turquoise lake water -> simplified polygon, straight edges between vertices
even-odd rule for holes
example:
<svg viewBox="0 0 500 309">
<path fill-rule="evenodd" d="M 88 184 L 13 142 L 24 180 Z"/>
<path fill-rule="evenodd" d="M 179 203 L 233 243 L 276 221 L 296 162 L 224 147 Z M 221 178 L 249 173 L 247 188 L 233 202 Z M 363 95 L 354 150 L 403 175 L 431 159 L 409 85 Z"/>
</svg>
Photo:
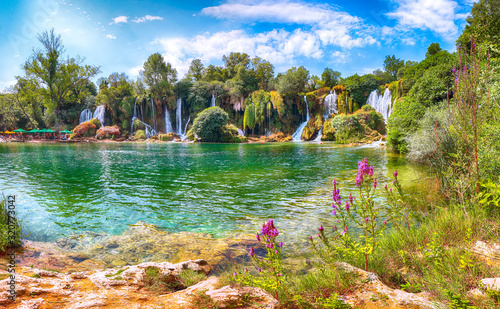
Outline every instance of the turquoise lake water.
<svg viewBox="0 0 500 309">
<path fill-rule="evenodd" d="M 144 221 L 171 232 L 186 231 L 209 233 L 219 238 L 234 233 L 255 233 L 266 220 L 272 217 L 286 238 L 304 238 L 316 234 L 316 226 L 331 219 L 331 183 L 334 178 L 340 183 L 342 194 L 353 192 L 358 161 L 366 157 L 374 167 L 381 188 L 396 168 L 405 182 L 420 182 L 423 176 L 422 168 L 410 164 L 403 158 L 379 148 L 343 148 L 327 143 L 227 144 L 197 144 L 175 143 L 153 144 L 106 143 L 86 144 L 13 144 L 0 144 L 0 186 L 2 194 L 15 194 L 17 198 L 16 210 L 22 219 L 25 232 L 30 233 L 27 239 L 51 241 L 64 236 L 88 231 L 120 234 L 130 224 Z"/>
</svg>

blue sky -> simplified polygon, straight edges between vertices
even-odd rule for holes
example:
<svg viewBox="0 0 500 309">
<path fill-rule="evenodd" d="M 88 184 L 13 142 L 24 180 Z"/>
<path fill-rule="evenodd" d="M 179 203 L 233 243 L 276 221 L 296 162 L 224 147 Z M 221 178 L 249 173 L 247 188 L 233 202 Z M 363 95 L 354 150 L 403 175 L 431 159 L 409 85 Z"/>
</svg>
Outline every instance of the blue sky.
<svg viewBox="0 0 500 309">
<path fill-rule="evenodd" d="M 158 51 L 179 71 L 179 78 L 184 75 L 192 59 L 199 58 L 206 64 L 221 64 L 221 57 L 233 51 L 257 55 L 275 64 L 275 73 L 282 72 L 293 66 L 305 66 L 313 74 L 320 75 L 324 68 L 328 67 L 341 72 L 344 78 L 355 73 L 364 74 L 382 67 L 385 56 L 393 54 L 405 60 L 421 61 L 424 57 L 427 47 L 434 42 L 440 43 L 441 47 L 450 51 L 455 51 L 454 42 L 465 26 L 465 20 L 474 0 L 343 0 L 325 2 L 311 1 L 241 1 L 233 0 L 211 1 L 137 1 L 32 0 L 28 1 L 1 1 L 0 7 L 0 90 L 13 84 L 17 75 L 22 75 L 21 67 L 34 49 L 40 47 L 35 35 L 53 27 L 62 37 L 68 56 L 81 56 L 86 58 L 85 63 L 101 66 L 101 76 L 107 76 L 114 72 L 125 73 L 134 80 L 148 56 Z"/>
</svg>

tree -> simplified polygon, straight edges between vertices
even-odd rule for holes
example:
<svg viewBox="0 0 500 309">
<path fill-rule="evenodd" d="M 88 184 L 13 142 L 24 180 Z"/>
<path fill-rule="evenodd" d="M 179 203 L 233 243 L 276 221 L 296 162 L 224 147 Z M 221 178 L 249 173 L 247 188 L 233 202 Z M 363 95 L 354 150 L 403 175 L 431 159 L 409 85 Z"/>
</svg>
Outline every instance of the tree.
<svg viewBox="0 0 500 309">
<path fill-rule="evenodd" d="M 55 112 L 56 124 L 59 120 L 59 114 L 62 103 L 70 91 L 87 84 L 88 80 L 98 74 L 100 70 L 98 66 L 83 65 L 84 59 L 79 57 L 62 60 L 62 55 L 64 52 L 64 47 L 62 44 L 61 36 L 54 33 L 54 29 L 38 34 L 38 39 L 43 46 L 42 50 L 33 50 L 32 56 L 25 62 L 24 69 L 26 76 L 43 86 L 39 89 L 41 94 L 45 97 L 44 104 L 49 110 Z"/>
<path fill-rule="evenodd" d="M 433 55 L 442 50 L 439 44 L 440 43 L 431 43 L 427 50 L 426 57 L 426 58 Z"/>
<path fill-rule="evenodd" d="M 251 72 L 257 81 L 259 89 L 265 90 L 266 91 L 270 90 L 270 85 L 274 75 L 274 66 L 268 61 L 257 56 L 252 59 L 252 67 Z"/>
<path fill-rule="evenodd" d="M 247 70 L 249 67 L 249 63 L 250 65 L 251 60 L 249 55 L 245 53 L 233 52 L 232 51 L 228 57 L 224 55 L 222 59 L 225 65 L 226 69 L 228 69 L 229 73 L 229 77 L 232 78 L 236 73 L 236 66 L 240 65 L 245 67 Z"/>
<path fill-rule="evenodd" d="M 277 79 L 277 83 L 276 87 L 280 95 L 284 96 L 287 95 L 295 95 L 299 93 L 305 91 L 305 87 L 309 78 L 309 71 L 302 66 L 298 68 L 293 67 L 287 71 L 284 75 L 279 76 Z"/>
<path fill-rule="evenodd" d="M 177 71 L 172 67 L 170 63 L 165 63 L 163 56 L 159 53 L 155 53 L 150 56 L 144 64 L 144 69 L 143 74 L 145 83 L 149 85 L 149 90 L 156 98 L 160 99 L 165 96 L 170 96 L 173 92 L 173 85 L 177 80 Z"/>
<path fill-rule="evenodd" d="M 397 77 L 397 73 L 400 68 L 404 66 L 404 60 L 397 58 L 393 55 L 391 56 L 386 56 L 386 57 L 384 61 L 384 68 L 386 72 L 390 74 L 393 77 L 394 81 Z"/>
<path fill-rule="evenodd" d="M 471 10 L 471 14 L 467 19 L 467 24 L 463 32 L 457 40 L 457 44 L 463 48 L 470 49 L 471 45 L 471 37 L 475 42 L 475 44 L 485 44 L 490 51 L 492 57 L 496 57 L 500 56 L 500 0 L 481 0 L 474 4 Z"/>
<path fill-rule="evenodd" d="M 308 82 L 306 87 L 308 92 L 314 91 L 320 88 L 322 84 L 320 78 L 316 75 L 312 75 L 314 76 L 311 76 Z"/>
<path fill-rule="evenodd" d="M 189 77 L 195 80 L 193 81 L 198 81 L 202 79 L 204 74 L 205 69 L 203 64 L 200 59 L 194 59 L 191 63 L 191 64 L 187 73 L 188 77 Z"/>
<path fill-rule="evenodd" d="M 211 65 L 210 65 L 205 69 L 204 73 L 203 80 L 208 82 L 213 81 L 218 81 L 225 82 L 223 68 L 219 66 Z"/>
<path fill-rule="evenodd" d="M 322 87 L 326 87 L 331 88 L 335 86 L 339 83 L 340 79 L 341 73 L 333 70 L 329 68 L 325 68 L 321 76 Z"/>
<path fill-rule="evenodd" d="M 256 124 L 255 115 L 255 105 L 251 103 L 251 99 L 247 99 L 244 115 L 244 129 L 248 128 L 253 130 L 254 129 Z"/>
</svg>

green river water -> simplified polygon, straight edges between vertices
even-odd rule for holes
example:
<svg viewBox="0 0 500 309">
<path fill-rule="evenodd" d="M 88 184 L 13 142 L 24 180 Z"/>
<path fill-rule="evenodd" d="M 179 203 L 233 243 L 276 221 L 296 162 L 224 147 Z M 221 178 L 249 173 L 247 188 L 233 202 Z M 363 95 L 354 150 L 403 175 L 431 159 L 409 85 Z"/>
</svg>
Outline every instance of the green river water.
<svg viewBox="0 0 500 309">
<path fill-rule="evenodd" d="M 0 143 L 0 186 L 2 194 L 16 194 L 16 209 L 31 240 L 52 241 L 58 238 L 87 231 L 121 234 L 130 224 L 144 221 L 171 232 L 188 231 L 208 233 L 218 237 L 228 236 L 232 233 L 255 233 L 265 221 L 272 217 L 286 238 L 305 238 L 316 233 L 316 226 L 331 219 L 331 184 L 334 177 L 340 183 L 342 195 L 353 191 L 358 161 L 366 157 L 374 167 L 381 188 L 396 168 L 405 183 L 420 182 L 424 174 L 422 168 L 408 163 L 403 157 L 390 154 L 380 148 L 343 148 L 331 143 L 221 144 L 198 144 L 176 143 L 150 144 L 142 143 L 46 144 Z"/>
</svg>

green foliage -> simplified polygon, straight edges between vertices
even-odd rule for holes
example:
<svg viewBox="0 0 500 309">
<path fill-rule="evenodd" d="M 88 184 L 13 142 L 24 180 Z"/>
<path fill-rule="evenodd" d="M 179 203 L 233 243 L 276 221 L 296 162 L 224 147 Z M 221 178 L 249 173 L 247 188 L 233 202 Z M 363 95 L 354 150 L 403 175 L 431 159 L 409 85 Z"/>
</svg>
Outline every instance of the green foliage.
<svg viewBox="0 0 500 309">
<path fill-rule="evenodd" d="M 256 125 L 260 127 L 264 126 L 265 116 L 266 118 L 267 106 L 268 102 L 270 102 L 271 96 L 269 93 L 262 90 L 257 90 L 259 91 L 254 91 L 251 95 L 250 99 L 254 109 L 254 117 L 255 121 L 254 126 L 249 126 L 247 127 L 252 128 Z M 244 123 L 247 118 L 244 115 Z M 250 118 L 248 124 L 252 124 Z M 246 109 L 245 114 L 246 116 Z M 251 111 L 248 112 L 251 113 Z M 251 115 L 248 116 L 251 117 Z"/>
<path fill-rule="evenodd" d="M 425 115 L 425 107 L 410 94 L 398 100 L 394 104 L 394 108 L 392 113 L 388 120 L 388 137 L 387 135 L 388 146 L 392 148 L 393 151 L 404 154 L 408 152 L 406 137 L 415 132 L 418 128 L 418 121 Z"/>
<path fill-rule="evenodd" d="M 443 105 L 441 106 L 434 106 L 426 110 L 424 116 L 419 120 L 417 125 L 418 129 L 407 138 L 408 146 L 408 158 L 412 161 L 434 166 L 438 169 L 451 159 L 450 154 L 455 152 L 457 139 L 449 132 L 449 112 L 447 106 Z"/>
<path fill-rule="evenodd" d="M 326 298 L 327 299 L 322 298 L 318 298 L 318 303 L 322 308 L 333 309 L 347 309 L 352 308 L 351 306 L 347 304 L 340 298 L 338 294 L 333 294 Z"/>
<path fill-rule="evenodd" d="M 205 69 L 203 64 L 201 60 L 199 59 L 195 59 L 193 60 L 192 60 L 189 68 L 187 73 L 188 77 L 194 79 L 194 81 L 200 81 L 203 77 Z"/>
<path fill-rule="evenodd" d="M 342 83 L 348 91 L 354 103 L 360 106 L 364 105 L 371 91 L 378 88 L 380 83 L 376 76 L 372 74 L 366 74 L 362 76 L 356 74 L 342 80 Z M 345 97 L 343 100 L 339 99 L 340 102 L 345 102 Z M 356 108 L 351 108 L 350 112 L 351 112 Z M 339 107 L 343 105 L 340 103 Z"/>
<path fill-rule="evenodd" d="M 336 142 L 342 144 L 354 142 L 358 141 L 362 137 L 361 126 L 359 122 L 354 115 L 338 115 L 333 118 L 331 124 L 335 131 L 335 138 Z"/>
<path fill-rule="evenodd" d="M 478 197 L 479 198 L 478 203 L 483 207 L 492 211 L 498 212 L 500 209 L 500 175 L 498 181 L 489 180 L 481 182 L 481 191 Z"/>
<path fill-rule="evenodd" d="M 378 132 L 381 134 L 385 134 L 385 124 L 383 116 L 368 105 L 364 105 L 370 107 L 356 111 L 353 116 L 361 123 L 365 124 L 369 128 Z"/>
<path fill-rule="evenodd" d="M 426 71 L 430 68 L 434 66 L 441 65 L 449 65 L 451 69 L 451 67 L 456 64 L 457 60 L 455 55 L 451 54 L 446 51 L 440 51 L 435 54 L 428 57 L 418 64 L 412 65 L 406 68 L 403 75 L 403 82 L 404 92 L 407 93 L 415 84 L 419 78 L 423 76 Z"/>
<path fill-rule="evenodd" d="M 189 268 L 188 268 L 179 273 L 179 277 L 181 281 L 184 286 L 189 287 L 196 284 L 200 282 L 206 278 L 206 275 L 202 272 L 197 272 Z"/>
<path fill-rule="evenodd" d="M 165 275 L 158 268 L 154 267 L 149 267 L 145 269 L 145 275 L 144 279 L 145 287 L 149 290 L 160 294 L 167 292 L 173 292 L 179 290 L 187 288 L 183 283 L 180 278 L 172 274 Z"/>
<path fill-rule="evenodd" d="M 434 66 L 426 70 L 422 77 L 419 78 L 414 85 L 411 91 L 416 100 L 426 107 L 429 107 L 437 104 L 447 99 L 448 93 L 453 85 L 453 76 L 452 74 L 453 64 L 449 63 Z"/>
<path fill-rule="evenodd" d="M 293 96 L 299 94 L 297 93 L 305 92 L 305 87 L 307 83 L 309 76 L 309 71 L 305 69 L 306 68 L 302 67 L 293 67 L 287 71 L 284 75 L 282 75 L 277 78 L 277 82 L 276 89 L 281 96 Z"/>
<path fill-rule="evenodd" d="M 324 141 L 334 141 L 335 139 L 335 129 L 332 124 L 334 118 L 329 118 L 331 119 L 326 120 L 323 127 L 322 136 L 321 140 Z"/>
<path fill-rule="evenodd" d="M 340 81 L 341 73 L 333 70 L 329 68 L 325 68 L 321 76 L 321 87 L 324 87 L 331 88 L 337 85 Z"/>
<path fill-rule="evenodd" d="M 250 103 L 250 100 L 247 100 L 247 103 L 245 108 L 244 117 L 244 128 L 254 129 L 256 124 L 255 115 L 255 105 Z"/>
<path fill-rule="evenodd" d="M 442 50 L 439 44 L 435 42 L 430 44 L 427 50 L 426 57 L 426 58 L 430 56 L 434 55 L 440 51 Z"/>
<path fill-rule="evenodd" d="M 395 80 L 397 77 L 397 73 L 400 68 L 404 66 L 404 60 L 397 58 L 393 55 L 391 56 L 387 55 L 384 61 L 384 68 L 387 73 L 389 73 Z"/>
<path fill-rule="evenodd" d="M 146 135 L 144 130 L 137 130 L 134 134 L 134 138 L 138 140 L 144 140 L 146 139 Z"/>
<path fill-rule="evenodd" d="M 7 248 L 16 248 L 22 246 L 21 239 L 23 238 L 21 224 L 17 217 L 15 213 L 9 213 L 8 203 L 4 196 L 0 201 L 0 252 L 5 252 Z"/>
<path fill-rule="evenodd" d="M 394 187 L 397 192 L 393 192 L 392 187 L 389 191 L 387 184 L 385 188 L 386 194 L 386 203 L 381 205 L 375 200 L 375 193 L 378 185 L 377 180 L 374 176 L 373 166 L 369 166 L 366 158 L 358 164 L 358 174 L 356 178 L 356 185 L 358 189 L 358 196 L 354 198 L 350 193 L 344 206 L 341 201 L 340 191 L 335 180 L 333 182 L 333 210 L 332 215 L 336 218 L 333 229 L 333 237 L 327 239 L 323 225 L 319 228 L 321 245 L 315 243 L 311 235 L 310 240 L 314 249 L 325 262 L 331 264 L 339 258 L 352 257 L 364 257 L 364 269 L 368 271 L 368 257 L 373 254 L 381 237 L 389 222 L 399 231 L 406 229 L 410 229 L 413 224 L 413 216 L 405 207 L 406 199 L 397 178 L 397 172 L 394 172 Z M 359 228 L 359 234 L 352 231 Z"/>
<path fill-rule="evenodd" d="M 139 130 L 143 130 L 144 132 L 145 128 L 145 124 L 141 121 L 139 119 L 135 119 L 133 125 L 133 130 L 135 131 Z"/>
<path fill-rule="evenodd" d="M 476 44 L 481 44 L 486 49 L 490 51 L 492 58 L 496 58 L 500 56 L 500 0 L 481 0 L 473 4 L 471 13 L 467 18 L 467 24 L 463 32 L 457 40 L 457 45 L 461 46 L 463 49 L 470 50 L 472 46 L 471 38 L 475 38 Z"/>
<path fill-rule="evenodd" d="M 143 69 L 144 80 L 147 85 L 149 85 L 149 90 L 156 98 L 160 99 L 165 96 L 170 96 L 173 91 L 173 85 L 177 80 L 177 71 L 172 67 L 170 63 L 165 63 L 163 56 L 159 53 L 155 53 L 150 55 L 144 64 Z"/>
<path fill-rule="evenodd" d="M 237 128 L 234 124 L 227 124 L 222 127 L 222 142 L 237 143 L 246 142 L 247 138 L 243 136 L 239 136 Z"/>
<path fill-rule="evenodd" d="M 229 120 L 229 117 L 227 113 L 219 107 L 211 107 L 204 110 L 198 114 L 193 123 L 193 133 L 197 135 L 203 142 L 223 142 L 223 126 L 227 124 Z"/>
</svg>

